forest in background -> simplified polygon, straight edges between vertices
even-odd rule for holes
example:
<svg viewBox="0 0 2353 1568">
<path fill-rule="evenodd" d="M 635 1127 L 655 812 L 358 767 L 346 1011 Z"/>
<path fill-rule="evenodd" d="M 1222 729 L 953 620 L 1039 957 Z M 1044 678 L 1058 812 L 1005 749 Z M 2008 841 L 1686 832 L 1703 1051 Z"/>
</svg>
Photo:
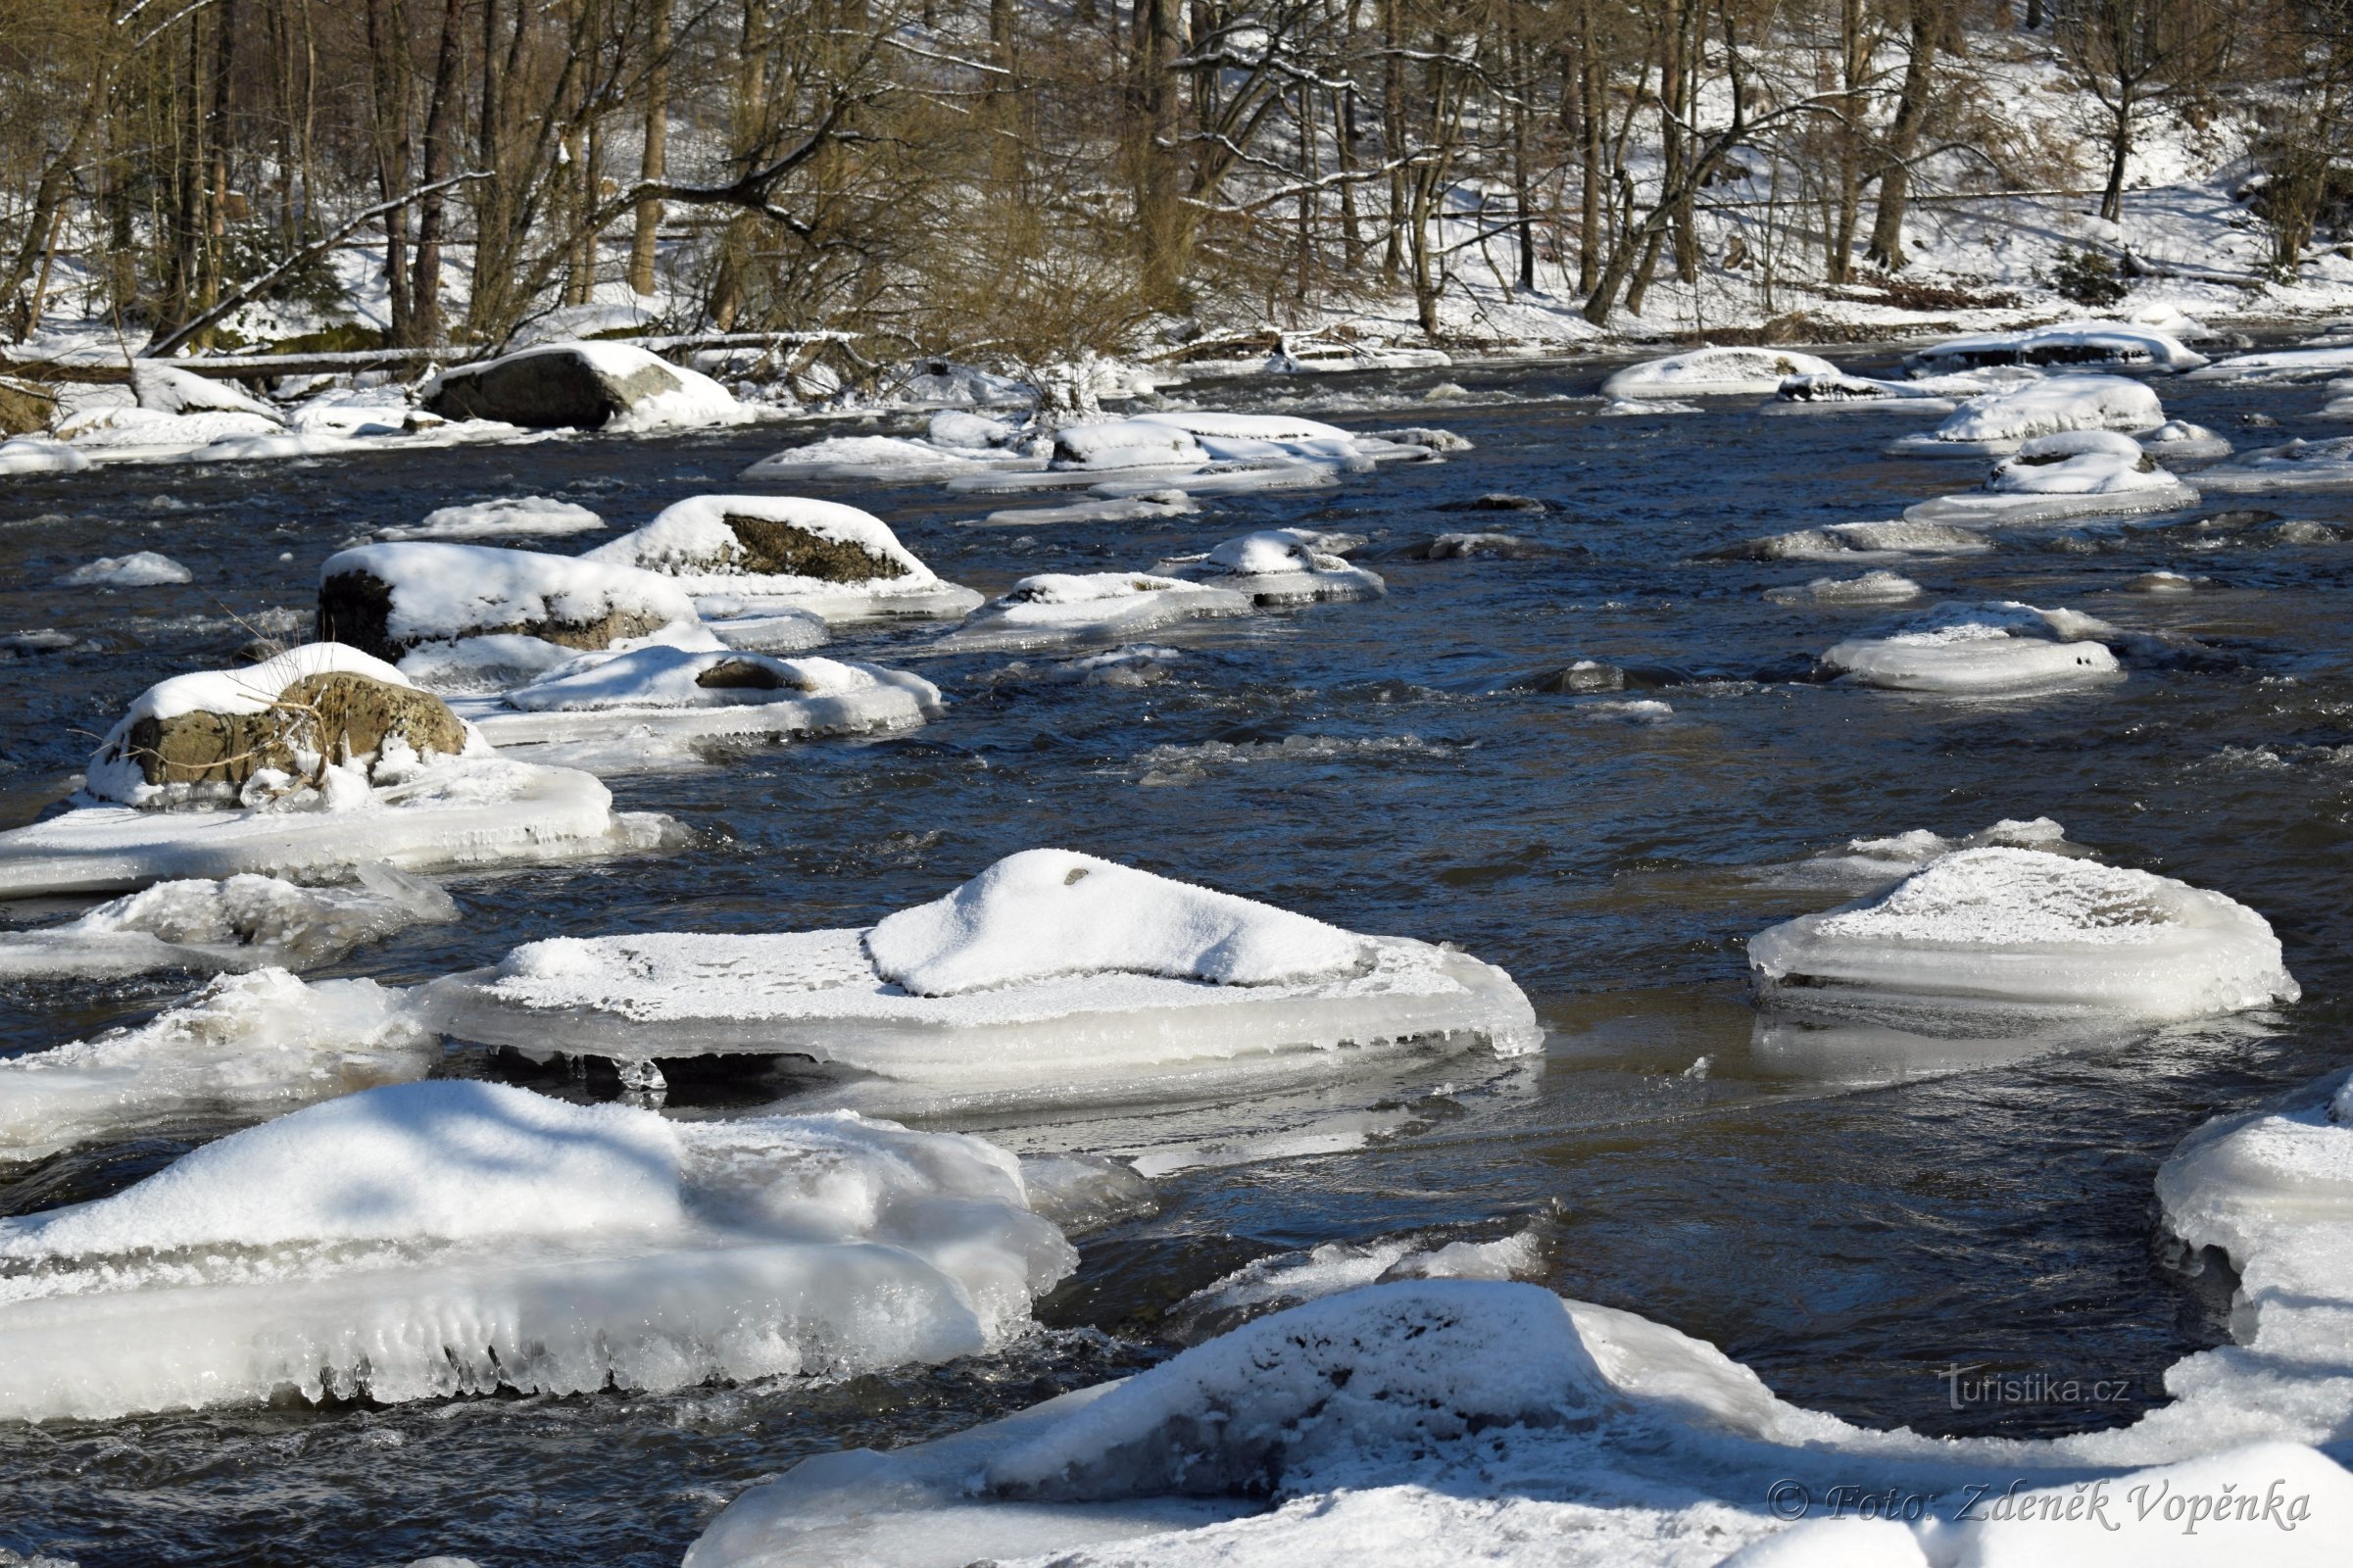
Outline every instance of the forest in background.
<svg viewBox="0 0 2353 1568">
<path fill-rule="evenodd" d="M 0 345 L 65 318 L 105 320 L 131 345 L 241 347 L 233 308 L 266 299 L 309 311 L 312 348 L 502 342 L 533 317 L 630 285 L 667 330 L 844 330 L 921 352 L 1025 361 L 1179 335 L 1211 322 L 1321 319 L 1353 299 L 1399 299 L 1434 342 L 1448 282 L 1470 256 L 1505 289 L 1574 291 L 1590 323 L 1639 315 L 1658 282 L 1762 264 L 1831 284 L 1903 276 L 1907 206 L 1956 191 L 2042 191 L 2082 178 L 2084 207 L 2118 218 L 2132 154 L 2154 124 L 2231 124 L 2247 161 L 2246 206 L 2282 276 L 2319 245 L 2353 237 L 2353 0 L 54 0 L 0 19 Z M 2056 71 L 2099 167 L 2068 168 L 2012 101 L 2028 59 Z M 332 258 L 361 243 L 380 258 L 381 310 L 358 323 Z M 2076 259 L 2090 288 L 2136 264 L 2123 244 Z"/>
</svg>

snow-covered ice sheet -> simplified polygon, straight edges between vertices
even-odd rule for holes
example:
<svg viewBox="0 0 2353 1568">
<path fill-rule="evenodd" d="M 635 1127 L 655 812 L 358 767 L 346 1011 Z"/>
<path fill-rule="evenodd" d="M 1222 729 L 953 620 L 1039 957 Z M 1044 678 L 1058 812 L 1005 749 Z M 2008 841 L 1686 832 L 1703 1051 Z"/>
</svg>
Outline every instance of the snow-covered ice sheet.
<svg viewBox="0 0 2353 1568">
<path fill-rule="evenodd" d="M 1888 452 L 1903 455 L 1994 455 L 2010 452 L 2031 438 L 2083 430 L 2120 431 L 2152 430 L 2166 423 L 2158 396 L 2144 382 L 2109 375 L 2056 375 L 1986 394 L 1964 404 L 1931 432 L 1898 439 Z"/>
<path fill-rule="evenodd" d="M 1253 604 L 1264 607 L 1377 598 L 1386 595 L 1386 585 L 1374 571 L 1352 564 L 1326 547 L 1326 535 L 1295 528 L 1260 531 L 1220 543 L 1203 555 L 1171 559 L 1154 564 L 1152 573 L 1233 590 L 1248 595 Z"/>
<path fill-rule="evenodd" d="M 2097 364 L 2143 367 L 2176 372 L 2196 371 L 2208 364 L 2206 357 L 2186 348 L 2175 333 L 2149 325 L 2107 319 L 2084 319 L 2012 331 L 1973 334 L 1946 340 L 1915 352 L 1909 362 L 1923 371 L 1943 372 L 2008 365 L 2066 366 Z"/>
<path fill-rule="evenodd" d="M 363 944 L 380 939 L 416 923 L 455 921 L 459 910 L 450 896 L 432 883 L 380 865 L 354 866 L 355 886 L 312 888 L 250 872 L 217 880 L 168 881 L 99 906 L 76 918 L 47 927 L 0 932 L 0 977 L 128 975 L 160 969 L 238 971 L 270 966 L 298 969 L 331 961 Z"/>
<path fill-rule="evenodd" d="M 791 609 L 837 622 L 902 615 L 956 619 L 982 603 L 979 593 L 939 579 L 878 517 L 846 504 L 799 498 L 749 496 L 695 496 L 668 507 L 647 525 L 587 553 L 588 561 L 660 574 L 698 599 L 720 598 L 739 613 L 755 609 Z"/>
<path fill-rule="evenodd" d="M 2191 373 L 2193 379 L 2223 381 L 2296 381 L 2353 375 L 2353 344 L 2335 346 L 2308 347 L 2236 355 L 2216 362 Z"/>
<path fill-rule="evenodd" d="M 185 565 L 160 553 L 149 551 L 141 551 L 119 557 L 101 558 L 66 572 L 56 580 L 57 586 L 129 588 L 187 583 L 193 581 L 193 575 Z"/>
<path fill-rule="evenodd" d="M 304 983 L 282 968 L 262 968 L 250 973 L 221 976 L 189 1000 L 137 1026 L 0 1060 L 0 1164 L 39 1159 L 82 1142 L 111 1139 L 195 1117 L 258 1119 L 372 1086 L 421 1078 L 441 1055 L 440 1038 L 410 1014 L 406 993 L 363 979 Z M 10 1295 L 0 1282 L 0 1302 Z"/>
<path fill-rule="evenodd" d="M 1145 573 L 1048 574 L 1021 579 L 1005 594 L 929 647 L 935 653 L 1008 652 L 1069 644 L 1135 641 L 1191 620 L 1226 618 L 1253 613 L 1252 599 L 1236 590 Z"/>
<path fill-rule="evenodd" d="M 1013 1088 L 1046 1098 L 1085 1093 L 1091 1084 L 1197 1065 L 1280 1055 L 1317 1069 L 1379 1051 L 1486 1048 L 1503 1055 L 1534 1050 L 1543 1039 L 1527 1001 L 1500 970 L 1460 954 L 1404 939 L 1360 936 L 1291 913 L 1066 852 L 1039 850 L 1010 857 L 939 901 L 899 912 L 872 928 L 742 936 L 668 934 L 539 941 L 516 949 L 496 966 L 433 982 L 427 1003 L 448 1033 L 481 1043 L 635 1060 L 739 1051 L 799 1054 L 844 1069 L 955 1088 Z"/>
<path fill-rule="evenodd" d="M 1944 383 L 1884 380 L 1838 372 L 1824 374 L 1802 374 L 1785 378 L 1760 413 L 1783 415 L 1852 411 L 1908 414 L 1915 416 L 1952 412 L 1956 396 L 1976 396 L 1988 389 L 1985 381 L 1969 377 L 1940 377 Z"/>
<path fill-rule="evenodd" d="M 2047 816 L 2029 819 L 2007 818 L 1966 835 L 1948 836 L 1924 828 L 1896 834 L 1850 839 L 1840 846 L 1798 860 L 1755 868 L 1747 874 L 1774 886 L 1795 888 L 1834 888 L 1856 894 L 1888 887 L 1936 859 L 1964 849 L 1989 847 L 2033 849 L 2058 855 L 2081 856 L 2090 852 L 2067 841 L 2063 825 Z"/>
<path fill-rule="evenodd" d="M 0 1222 L 0 1418 L 92 1417 L 260 1400 L 278 1393 L 392 1401 L 499 1391 L 557 1394 L 685 1387 L 711 1380 L 856 1371 L 988 1352 L 1028 1328 L 1031 1299 L 1069 1272 L 1076 1255 L 1053 1226 L 1030 1211 L 1015 1158 L 974 1138 L 913 1132 L 846 1114 L 677 1123 L 626 1105 L 579 1106 L 487 1082 L 432 1081 L 362 1091 L 227 1137 L 111 1198 Z"/>
<path fill-rule="evenodd" d="M 2145 514 L 2180 510 L 2198 504 L 2199 491 L 2176 477 L 2129 437 L 2111 431 L 2078 430 L 2034 437 L 2021 442 L 2014 453 L 1996 465 L 1982 491 L 1942 496 L 1905 509 L 1906 520 L 1960 526 L 2028 525 L 2090 516 Z"/>
<path fill-rule="evenodd" d="M 1896 572 L 1881 568 L 1847 579 L 1817 577 L 1802 585 L 1790 585 L 1766 590 L 1765 597 L 1771 602 L 1790 606 L 1874 606 L 1907 603 L 1920 597 L 1924 591 L 1919 583 Z"/>
<path fill-rule="evenodd" d="M 1893 690 L 1940 695 L 2028 696 L 2095 685 L 2122 678 L 2121 666 L 2111 650 L 2098 639 L 2115 631 L 2104 622 L 2072 611 L 2044 611 L 2013 601 L 1987 604 L 1943 603 L 1876 635 L 1847 639 L 1825 651 L 1820 662 L 1852 682 Z"/>
<path fill-rule="evenodd" d="M 2144 452 L 2161 463 L 2206 462 L 2229 457 L 2234 448 L 2228 439 L 2209 427 L 2174 417 L 2155 429 L 2141 433 L 2136 439 Z"/>
<path fill-rule="evenodd" d="M 1980 532 L 1945 524 L 1905 519 L 1829 525 L 1747 541 L 1718 554 L 1733 559 L 1787 560 L 1839 564 L 1881 562 L 1983 554 L 1994 549 L 1992 543 Z"/>
<path fill-rule="evenodd" d="M 456 699 L 453 708 L 494 745 L 505 747 L 596 740 L 638 729 L 666 741 L 727 737 L 785 737 L 887 733 L 917 727 L 944 710 L 939 690 L 921 677 L 877 665 L 820 658 L 785 659 L 733 650 L 704 651 L 658 645 L 617 654 L 582 655 L 492 699 Z"/>
<path fill-rule="evenodd" d="M 90 467 L 90 460 L 86 455 L 63 441 L 39 434 L 24 434 L 0 440 L 0 475 L 19 475 L 74 472 Z"/>
<path fill-rule="evenodd" d="M 1774 396 L 1790 377 L 1840 377 L 1842 373 L 1830 361 L 1792 351 L 1763 347 L 1704 347 L 1690 352 L 1626 367 L 1612 373 L 1600 385 L 1602 396 L 1621 401 L 1664 399 L 1713 395 Z"/>
<path fill-rule="evenodd" d="M 2353 437 L 2338 437 L 2320 441 L 2297 440 L 2241 454 L 2236 462 L 2201 470 L 2197 478 L 2202 489 L 2233 494 L 2353 491 Z"/>
<path fill-rule="evenodd" d="M 1877 898 L 1773 926 L 1748 942 L 1749 964 L 1765 1003 L 1793 1010 L 1890 1022 L 1974 1015 L 2058 1020 L 2118 1018 L 2161 1021 L 2233 1012 L 2298 997 L 2298 986 L 2283 967 L 2279 943 L 2262 916 L 2222 895 L 2148 873 L 2032 849 L 1985 846 L 1940 857 Z"/>
<path fill-rule="evenodd" d="M 532 536 L 560 536 L 603 530 L 605 520 L 588 508 L 543 496 L 520 496 L 440 508 L 426 514 L 418 523 L 379 529 L 376 536 L 380 541 L 450 540 Z"/>
<path fill-rule="evenodd" d="M 865 481 L 887 483 L 925 482 L 989 471 L 993 464 L 977 454 L 936 446 L 921 440 L 871 435 L 829 437 L 775 453 L 746 467 L 742 478 L 789 483 Z M 1005 460 L 1038 464 L 1039 460 Z"/>
<path fill-rule="evenodd" d="M 1144 521 L 1198 514 L 1200 505 L 1182 489 L 1160 488 L 1133 496 L 1117 498 L 1092 498 L 1056 506 L 1007 509 L 993 512 L 968 525 L 994 527 L 1038 527 L 1079 523 Z"/>
</svg>

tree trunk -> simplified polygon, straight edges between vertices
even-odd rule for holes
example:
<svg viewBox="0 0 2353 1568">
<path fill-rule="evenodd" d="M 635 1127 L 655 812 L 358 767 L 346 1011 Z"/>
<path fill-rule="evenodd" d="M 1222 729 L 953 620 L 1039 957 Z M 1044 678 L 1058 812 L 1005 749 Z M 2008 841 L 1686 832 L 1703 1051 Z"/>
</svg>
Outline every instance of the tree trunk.
<svg viewBox="0 0 2353 1568">
<path fill-rule="evenodd" d="M 1140 245 L 1140 286 L 1145 305 L 1153 310 L 1184 310 L 1185 236 L 1174 143 L 1177 126 L 1178 96 L 1171 67 L 1180 56 L 1180 0 L 1140 0 L 1136 7 L 1138 123 L 1136 129 L 1138 237 Z"/>
<path fill-rule="evenodd" d="M 450 176 L 457 116 L 458 76 L 462 54 L 459 33 L 463 0 L 446 0 L 425 127 L 422 183 L 429 186 Z M 420 199 L 412 303 L 414 339 L 420 344 L 439 343 L 446 335 L 440 308 L 440 277 L 445 213 L 444 195 L 436 190 Z"/>
<path fill-rule="evenodd" d="M 2111 222 L 2121 222 L 2123 193 L 2132 142 L 2132 127 L 2135 105 L 2132 89 L 2127 85 L 2120 93 L 2112 112 L 2111 154 L 2108 175 L 2098 216 Z"/>
<path fill-rule="evenodd" d="M 655 0 L 650 45 L 654 56 L 649 65 L 640 176 L 646 182 L 659 182 L 665 178 L 668 119 L 669 60 L 672 44 L 671 0 Z M 658 230 L 663 215 L 663 203 L 650 199 L 637 206 L 627 283 L 638 296 L 655 294 Z"/>
<path fill-rule="evenodd" d="M 1913 0 L 1909 26 L 1910 46 L 1905 74 L 1886 144 L 1886 160 L 1880 168 L 1877 205 L 1866 256 L 1872 264 L 1890 273 L 1908 265 L 1901 239 L 1908 199 L 1909 167 L 1930 106 L 1939 33 L 1936 0 Z"/>
</svg>

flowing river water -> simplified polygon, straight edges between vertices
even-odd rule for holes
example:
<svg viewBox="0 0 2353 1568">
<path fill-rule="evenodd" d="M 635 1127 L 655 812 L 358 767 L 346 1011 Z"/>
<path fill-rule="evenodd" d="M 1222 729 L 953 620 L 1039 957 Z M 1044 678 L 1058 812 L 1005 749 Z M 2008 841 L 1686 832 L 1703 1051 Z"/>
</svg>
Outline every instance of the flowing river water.
<svg viewBox="0 0 2353 1568">
<path fill-rule="evenodd" d="M 1463 1058 L 1242 1099 L 958 1123 L 1017 1147 L 1123 1153 L 1155 1177 L 1161 1211 L 1080 1236 L 1080 1273 L 1039 1307 L 1045 1331 L 996 1358 L 829 1382 L 379 1407 L 278 1407 L 0 1429 L 0 1545 L 96 1563 L 391 1563 L 447 1551 L 484 1563 L 671 1563 L 730 1496 L 812 1451 L 920 1441 L 1149 1363 L 1172 1349 L 1174 1302 L 1249 1260 L 1325 1243 L 1536 1235 L 1544 1285 L 1709 1339 L 1795 1403 L 1934 1433 L 2036 1436 L 2119 1423 L 2161 1400 L 2165 1366 L 2224 1338 L 2230 1281 L 2166 1250 L 2152 1220 L 2151 1174 L 2184 1132 L 2343 1063 L 2353 862 L 2353 543 L 2292 542 L 2245 515 L 2010 530 L 1991 553 L 1895 564 L 1939 599 L 2018 599 L 2195 638 L 2205 656 L 2136 664 L 2122 685 L 2018 703 L 1936 701 L 1809 681 L 1811 657 L 1887 611 L 1770 603 L 1762 590 L 1858 567 L 1704 558 L 1756 535 L 1897 515 L 1905 503 L 1976 483 L 1983 462 L 1882 457 L 1884 443 L 1932 419 L 1875 412 L 1760 416 L 1752 400 L 1710 400 L 1705 413 L 1603 416 L 1592 362 L 1186 386 L 1203 408 L 1289 409 L 1359 428 L 1443 424 L 1477 450 L 1319 490 L 1230 500 L 1168 521 L 974 528 L 983 506 L 927 487 L 815 486 L 879 514 L 942 575 L 992 593 L 1034 571 L 1132 568 L 1262 526 L 1360 532 L 1388 599 L 1258 617 L 1185 640 L 1156 684 L 1052 680 L 1050 657 L 926 660 L 954 705 L 944 719 L 902 737 L 711 753 L 709 764 L 614 778 L 620 804 L 678 817 L 693 843 L 665 857 L 446 878 L 466 918 L 415 929 L 324 971 L 406 983 L 480 963 L 532 937 L 653 929 L 781 930 L 864 923 L 1040 843 L 1084 850 L 1368 930 L 1448 940 L 1510 970 L 1552 1033 L 1544 1056 L 1503 1068 Z M 123 466 L 0 487 L 0 821 L 21 823 L 61 796 L 92 741 L 140 688 L 306 619 L 320 560 L 342 543 L 455 502 L 535 493 L 582 503 L 624 529 L 808 433 L 770 425 L 669 439 L 580 438 L 416 455 L 217 466 Z M 1855 838 L 2041 815 L 2109 858 L 2227 892 L 2273 921 L 2306 999 L 2286 1009 L 1988 1063 L 1792 1049 L 1757 1026 L 1742 939 L 1843 895 L 1756 874 Z M 170 975 L 0 990 L 0 1054 L 33 1050 L 152 1014 L 190 983 Z M 0 1212 L 23 1213 L 117 1191 L 229 1126 L 195 1124 L 0 1173 Z M 2167 409 L 2250 446 L 2329 433 L 2317 389 L 2160 381 Z M 2100 1383 L 2098 1398 L 1997 1405 L 1950 1397 L 1956 1365 Z M 81 562 L 145 548 L 189 565 L 192 584 L 114 591 L 45 586 Z M 771 1103 L 791 1079 L 711 1073 L 676 1083 L 671 1109 L 706 1116 Z M 1582 658 L 1628 667 L 1637 689 L 1595 698 L 1514 688 Z M 2212 502 L 2192 518 L 2261 509 L 2353 532 L 2353 496 Z M 1516 558 L 1406 559 L 1413 540 L 1481 528 L 1536 545 Z M 593 1099 L 615 1088 L 459 1052 L 444 1068 Z M 895 662 L 938 629 L 901 626 L 838 638 L 831 652 Z M 2212 579 L 2188 595 L 2128 592 L 2154 567 Z M 1442 511 L 1491 491 L 1540 498 L 1544 512 Z M 1840 362 L 1885 374 L 1894 352 L 1856 351 Z"/>
</svg>

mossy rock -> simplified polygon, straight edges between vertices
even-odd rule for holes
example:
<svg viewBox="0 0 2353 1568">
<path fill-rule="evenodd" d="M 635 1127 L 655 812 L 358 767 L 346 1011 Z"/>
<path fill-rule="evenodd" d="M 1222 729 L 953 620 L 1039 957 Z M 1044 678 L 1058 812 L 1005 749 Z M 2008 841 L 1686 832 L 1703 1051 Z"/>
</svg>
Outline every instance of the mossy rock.
<svg viewBox="0 0 2353 1568">
<path fill-rule="evenodd" d="M 394 609 L 391 585 L 368 572 L 345 571 L 325 579 L 319 589 L 316 640 L 338 642 L 393 662 L 421 642 L 506 634 L 524 635 L 582 650 L 604 650 L 619 639 L 643 636 L 668 623 L 663 616 L 614 608 L 593 620 L 575 621 L 554 619 L 518 620 L 438 629 L 429 637 L 396 638 L 389 629 Z"/>
<path fill-rule="evenodd" d="M 9 378 L 0 378 L 0 437 L 47 432 L 57 411 L 54 392 L 34 383 Z"/>
<path fill-rule="evenodd" d="M 750 574 L 798 576 L 832 582 L 852 582 L 907 576 L 907 566 L 895 559 L 875 554 L 855 543 L 830 539 L 785 521 L 731 514 L 723 518 L 736 539 L 737 553 L 733 565 Z"/>
<path fill-rule="evenodd" d="M 328 672 L 301 678 L 282 690 L 271 708 L 257 713 L 193 712 L 136 720 L 125 739 L 124 754 L 153 785 L 220 783 L 237 787 L 266 767 L 291 772 L 299 767 L 298 750 L 337 760 L 379 754 L 387 740 L 400 739 L 420 756 L 456 755 L 466 748 L 465 727 L 447 706 L 432 694 L 349 672 Z"/>
</svg>

